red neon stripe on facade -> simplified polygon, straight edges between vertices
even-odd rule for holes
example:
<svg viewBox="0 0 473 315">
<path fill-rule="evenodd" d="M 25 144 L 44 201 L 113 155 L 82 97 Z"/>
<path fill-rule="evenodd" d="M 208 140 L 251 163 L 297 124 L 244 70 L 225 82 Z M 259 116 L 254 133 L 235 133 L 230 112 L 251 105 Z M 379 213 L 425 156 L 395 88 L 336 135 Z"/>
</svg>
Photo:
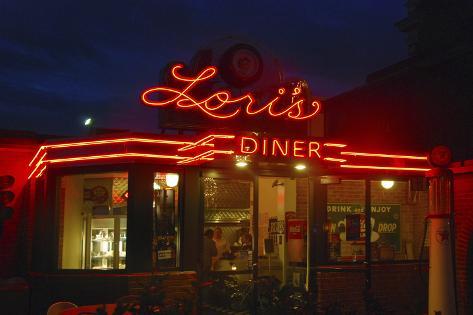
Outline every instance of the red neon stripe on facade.
<svg viewBox="0 0 473 315">
<path fill-rule="evenodd" d="M 30 179 L 42 163 L 44 163 L 43 159 L 44 159 L 47 154 L 47 152 L 45 152 L 41 157 L 37 163 L 35 167 L 28 177 L 28 179 Z"/>
<path fill-rule="evenodd" d="M 82 156 L 67 158 L 54 159 L 50 160 L 46 160 L 45 162 L 52 163 L 61 163 L 79 161 L 91 160 L 104 159 L 114 158 L 135 157 L 140 157 L 160 159 L 179 159 L 177 160 L 187 159 L 188 157 L 175 156 L 171 155 L 158 155 L 154 154 L 136 153 L 131 153 L 130 152 L 126 153 L 110 154 L 98 155 Z"/>
<path fill-rule="evenodd" d="M 177 162 L 177 164 L 186 164 L 197 161 L 202 160 L 206 160 L 210 161 L 214 159 L 213 155 L 218 154 L 230 155 L 234 154 L 234 151 L 230 150 L 209 150 L 194 157 L 181 161 Z M 211 157 L 208 156 L 213 156 Z"/>
<path fill-rule="evenodd" d="M 48 165 L 45 165 L 36 176 L 36 178 L 37 178 L 41 177 L 44 171 L 46 170 L 47 166 Z"/>
<path fill-rule="evenodd" d="M 425 168 L 403 167 L 397 167 L 381 166 L 361 165 L 347 165 L 343 164 L 339 166 L 343 168 L 363 169 L 383 170 L 389 170 L 408 171 L 420 171 L 424 172 L 429 170 L 431 169 Z"/>
<path fill-rule="evenodd" d="M 91 141 L 84 141 L 67 143 L 57 144 L 45 145 L 44 148 L 62 148 L 82 146 L 96 145 L 116 143 L 131 142 L 154 143 L 159 144 L 182 145 L 193 144 L 189 141 L 180 141 L 172 140 L 156 139 L 134 138 L 120 138 L 118 139 L 97 140 Z"/>
<path fill-rule="evenodd" d="M 38 150 L 33 158 L 29 163 L 28 166 L 31 167 L 31 166 L 36 158 L 37 158 L 39 154 L 45 147 L 43 146 L 41 146 Z"/>
<path fill-rule="evenodd" d="M 324 146 L 331 147 L 338 147 L 343 148 L 347 146 L 346 144 L 332 143 L 324 143 Z"/>
<path fill-rule="evenodd" d="M 324 157 L 324 160 L 329 161 L 338 162 L 343 163 L 347 161 L 345 159 L 341 159 L 337 158 L 326 157 L 325 159 Z"/>
<path fill-rule="evenodd" d="M 423 160 L 427 160 L 427 156 L 419 156 L 405 155 L 385 154 L 373 153 L 353 152 L 341 152 L 341 155 L 361 156 L 372 157 L 391 158 L 404 159 Z"/>
<path fill-rule="evenodd" d="M 214 143 L 208 143 L 216 139 L 234 139 L 236 135 L 209 135 L 195 142 L 189 144 L 183 147 L 178 149 L 178 151 L 185 151 L 194 148 L 198 146 L 207 146 L 214 147 Z"/>
</svg>

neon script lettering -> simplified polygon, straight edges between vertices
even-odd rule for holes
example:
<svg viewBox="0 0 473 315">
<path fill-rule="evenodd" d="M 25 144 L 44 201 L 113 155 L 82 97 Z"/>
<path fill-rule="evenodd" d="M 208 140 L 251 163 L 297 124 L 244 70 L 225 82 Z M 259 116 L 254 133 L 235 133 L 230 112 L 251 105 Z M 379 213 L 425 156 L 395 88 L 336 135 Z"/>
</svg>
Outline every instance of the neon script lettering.
<svg viewBox="0 0 473 315">
<path fill-rule="evenodd" d="M 193 92 L 198 86 L 216 76 L 217 72 L 217 68 L 213 66 L 208 67 L 203 70 L 195 77 L 189 77 L 185 76 L 180 73 L 184 66 L 180 64 L 172 66 L 171 73 L 172 77 L 183 85 L 181 88 L 168 87 L 164 86 L 153 87 L 143 92 L 141 96 L 142 101 L 147 105 L 152 106 L 161 107 L 173 104 L 181 108 L 197 108 L 209 116 L 219 119 L 228 119 L 236 116 L 242 112 L 249 116 L 266 113 L 273 117 L 284 117 L 289 119 L 298 120 L 308 119 L 320 112 L 321 107 L 318 101 L 314 101 L 310 102 L 302 96 L 302 88 L 296 87 L 287 95 L 291 98 L 290 104 L 282 104 L 281 100 L 288 92 L 283 88 L 279 88 L 277 96 L 271 99 L 265 104 L 257 104 L 254 97 L 250 92 L 239 97 L 233 97 L 229 91 L 224 90 L 218 91 L 211 95 L 200 99 L 192 96 Z"/>
</svg>

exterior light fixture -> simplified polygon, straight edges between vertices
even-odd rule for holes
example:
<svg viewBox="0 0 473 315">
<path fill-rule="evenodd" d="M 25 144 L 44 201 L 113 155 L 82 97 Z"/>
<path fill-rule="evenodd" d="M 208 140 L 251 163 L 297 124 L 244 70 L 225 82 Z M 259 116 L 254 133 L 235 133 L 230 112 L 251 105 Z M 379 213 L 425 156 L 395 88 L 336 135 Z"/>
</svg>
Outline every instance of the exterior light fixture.
<svg viewBox="0 0 473 315">
<path fill-rule="evenodd" d="M 394 185 L 394 181 L 392 180 L 382 180 L 381 182 L 381 186 L 385 189 L 391 189 Z"/>
<path fill-rule="evenodd" d="M 165 176 L 166 184 L 167 186 L 172 188 L 173 187 L 177 186 L 177 185 L 179 181 L 179 175 L 174 173 L 167 173 Z"/>
<path fill-rule="evenodd" d="M 87 126 L 91 126 L 93 122 L 93 119 L 89 117 L 84 120 L 84 125 Z"/>
<path fill-rule="evenodd" d="M 296 164 L 294 167 L 295 169 L 301 171 L 306 169 L 306 165 L 301 163 L 300 164 Z"/>
<path fill-rule="evenodd" d="M 235 161 L 236 159 L 235 166 L 237 166 L 239 168 L 244 168 L 248 166 L 250 161 L 248 158 L 248 156 L 242 155 L 238 155 L 236 156 L 235 157 Z"/>
<path fill-rule="evenodd" d="M 244 167 L 248 166 L 248 163 L 245 161 L 239 161 L 235 163 L 236 166 L 240 168 L 244 168 Z"/>
</svg>

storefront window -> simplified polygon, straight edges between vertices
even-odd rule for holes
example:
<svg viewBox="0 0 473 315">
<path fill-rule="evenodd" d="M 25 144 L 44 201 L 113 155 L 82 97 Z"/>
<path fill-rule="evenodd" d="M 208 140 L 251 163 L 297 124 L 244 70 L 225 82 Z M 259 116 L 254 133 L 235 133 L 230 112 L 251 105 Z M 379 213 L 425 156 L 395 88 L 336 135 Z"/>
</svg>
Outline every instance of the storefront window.
<svg viewBox="0 0 473 315">
<path fill-rule="evenodd" d="M 60 269 L 99 269 L 103 270 L 114 269 L 126 269 L 127 214 L 128 184 L 128 173 L 101 173 L 99 174 L 85 174 L 64 176 L 60 178 L 58 199 L 59 217 L 59 260 L 58 265 Z"/>
<path fill-rule="evenodd" d="M 419 258 L 420 251 L 422 244 L 424 229 L 423 219 L 427 213 L 428 201 L 428 193 L 422 179 L 418 180 L 414 178 L 407 180 L 384 180 L 370 181 L 370 230 L 371 261 L 415 260 Z M 329 184 L 327 191 L 327 219 L 326 226 L 328 246 L 328 260 L 332 262 L 357 262 L 365 259 L 366 224 L 365 219 L 365 180 L 342 180 L 340 184 Z"/>
<path fill-rule="evenodd" d="M 388 180 L 384 181 L 371 181 L 371 214 L 372 228 L 376 238 L 372 240 L 372 248 L 371 255 L 373 261 L 408 260 L 418 259 L 422 243 L 424 228 L 423 222 L 427 213 L 428 203 L 428 193 L 423 184 L 422 180 L 410 179 L 411 180 L 399 181 Z"/>
<path fill-rule="evenodd" d="M 238 272 L 251 270 L 253 255 L 253 237 L 252 233 L 253 219 L 253 184 L 251 181 L 230 179 L 218 179 L 207 177 L 203 179 L 204 215 L 204 230 L 205 232 L 203 248 L 202 267 L 204 272 L 217 271 L 233 271 Z M 211 249 L 215 243 L 215 251 Z"/>
<path fill-rule="evenodd" d="M 328 260 L 332 262 L 362 262 L 365 258 L 365 248 L 366 230 L 364 210 L 365 200 L 365 180 L 342 180 L 340 183 L 327 185 L 327 219 L 325 227 L 327 233 L 328 249 Z M 372 232 L 371 239 L 377 238 Z"/>
<path fill-rule="evenodd" d="M 179 175 L 174 173 L 155 173 L 153 186 L 154 194 L 153 202 L 154 216 L 154 259 L 158 269 L 173 268 L 178 267 L 179 239 L 179 209 L 178 205 L 179 191 Z"/>
</svg>

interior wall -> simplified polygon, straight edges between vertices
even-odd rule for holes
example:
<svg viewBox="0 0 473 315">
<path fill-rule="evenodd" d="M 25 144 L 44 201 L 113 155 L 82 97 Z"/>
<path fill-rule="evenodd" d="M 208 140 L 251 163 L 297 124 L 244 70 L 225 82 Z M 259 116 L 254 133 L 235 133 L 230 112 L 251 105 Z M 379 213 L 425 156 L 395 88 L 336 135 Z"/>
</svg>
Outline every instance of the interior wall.
<svg viewBox="0 0 473 315">
<path fill-rule="evenodd" d="M 263 240 L 269 237 L 268 231 L 269 225 L 269 218 L 271 217 L 278 216 L 278 220 L 280 220 L 277 210 L 277 200 L 278 194 L 277 194 L 279 186 L 271 187 L 277 178 L 271 177 L 260 177 L 258 181 L 258 212 L 258 234 L 259 238 L 258 243 L 258 251 L 262 256 L 264 252 L 264 242 Z"/>
<path fill-rule="evenodd" d="M 63 225 L 62 252 L 62 269 L 81 269 L 82 241 L 82 224 L 83 220 L 82 215 L 83 193 L 83 175 L 76 175 L 74 176 L 66 176 L 62 178 L 62 186 L 65 190 Z"/>
</svg>

